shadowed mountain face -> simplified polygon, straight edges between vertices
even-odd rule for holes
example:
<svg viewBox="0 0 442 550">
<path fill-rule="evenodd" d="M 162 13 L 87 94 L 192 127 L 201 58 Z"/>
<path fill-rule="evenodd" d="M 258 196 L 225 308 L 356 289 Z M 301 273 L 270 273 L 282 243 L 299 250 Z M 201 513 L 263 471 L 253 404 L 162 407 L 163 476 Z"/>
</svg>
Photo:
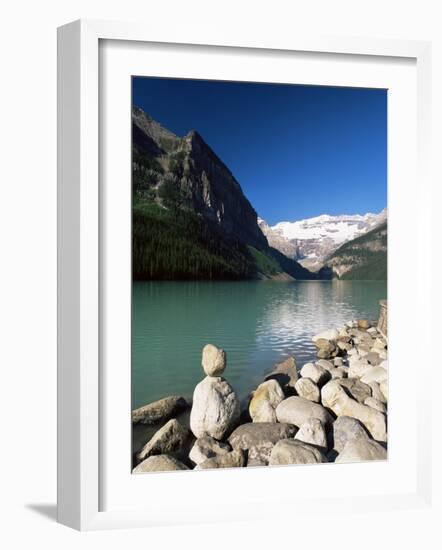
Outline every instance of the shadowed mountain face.
<svg viewBox="0 0 442 550">
<path fill-rule="evenodd" d="M 231 172 L 197 132 L 193 131 L 181 138 L 164 128 L 143 111 L 135 106 L 133 114 L 133 274 L 135 279 L 215 279 L 290 278 L 308 279 L 316 277 L 296 262 L 281 255 L 278 251 L 270 247 L 258 224 L 257 214 Z"/>
</svg>

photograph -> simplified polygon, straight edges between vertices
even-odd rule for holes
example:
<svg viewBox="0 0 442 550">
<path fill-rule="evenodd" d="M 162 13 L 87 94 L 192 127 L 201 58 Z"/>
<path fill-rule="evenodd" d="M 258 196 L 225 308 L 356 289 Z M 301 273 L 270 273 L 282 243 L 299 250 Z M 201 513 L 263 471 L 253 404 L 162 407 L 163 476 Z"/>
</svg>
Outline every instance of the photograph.
<svg viewBox="0 0 442 550">
<path fill-rule="evenodd" d="M 388 89 L 341 87 L 300 84 L 188 79 L 132 76 L 131 133 L 132 213 L 131 417 L 132 429 L 132 473 L 376 461 L 387 460 L 388 375 L 387 228 L 387 131 Z"/>
</svg>

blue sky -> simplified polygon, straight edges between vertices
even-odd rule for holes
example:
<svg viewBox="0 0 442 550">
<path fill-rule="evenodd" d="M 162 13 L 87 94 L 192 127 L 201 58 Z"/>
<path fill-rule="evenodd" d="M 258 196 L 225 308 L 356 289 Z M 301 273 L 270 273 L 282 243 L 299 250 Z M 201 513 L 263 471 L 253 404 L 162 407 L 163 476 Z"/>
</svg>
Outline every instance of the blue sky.
<svg viewBox="0 0 442 550">
<path fill-rule="evenodd" d="M 142 108 L 165 127 L 181 136 L 193 129 L 197 130 L 216 153 L 231 170 L 258 214 L 272 224 L 282 221 L 292 221 L 326 213 L 331 215 L 376 212 L 387 206 L 387 90 L 188 80 L 135 77 L 133 81 L 133 104 Z"/>
</svg>

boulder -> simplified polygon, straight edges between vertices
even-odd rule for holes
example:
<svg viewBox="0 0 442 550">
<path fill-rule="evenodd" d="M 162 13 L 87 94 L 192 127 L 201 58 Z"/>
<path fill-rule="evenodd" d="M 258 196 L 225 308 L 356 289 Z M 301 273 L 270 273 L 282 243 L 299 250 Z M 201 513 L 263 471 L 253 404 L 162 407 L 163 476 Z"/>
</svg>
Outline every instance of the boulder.
<svg viewBox="0 0 442 550">
<path fill-rule="evenodd" d="M 366 330 L 370 328 L 371 327 L 371 323 L 366 319 L 359 319 L 357 323 L 359 329 L 364 330 Z"/>
<path fill-rule="evenodd" d="M 355 399 L 360 403 L 364 403 L 365 399 L 372 395 L 371 387 L 361 381 L 357 378 L 347 378 L 339 381 L 339 384 L 346 389 L 347 393 L 349 393 L 351 397 Z"/>
<path fill-rule="evenodd" d="M 272 450 L 269 461 L 269 465 L 309 464 L 327 462 L 326 458 L 319 450 L 312 446 L 296 440 L 287 439 L 277 442 Z"/>
<path fill-rule="evenodd" d="M 366 430 L 358 420 L 354 418 L 346 416 L 339 416 L 332 425 L 333 447 L 339 454 L 342 451 L 348 441 L 356 439 L 370 439 L 370 438 Z"/>
<path fill-rule="evenodd" d="M 333 418 L 327 410 L 321 405 L 299 396 L 294 396 L 286 399 L 279 404 L 276 410 L 276 414 L 278 422 L 292 424 L 298 427 L 310 418 L 317 418 L 323 422 L 323 424 L 328 424 L 332 422 Z"/>
<path fill-rule="evenodd" d="M 361 462 L 375 460 L 387 460 L 387 452 L 385 448 L 375 441 L 368 439 L 354 439 L 347 442 L 343 449 L 334 462 L 338 463 Z"/>
<path fill-rule="evenodd" d="M 276 422 L 276 415 L 275 410 L 278 405 L 283 401 L 285 397 L 284 393 L 279 384 L 276 380 L 272 379 L 259 385 L 257 389 L 253 392 L 253 396 L 249 405 L 249 413 L 253 422 Z"/>
<path fill-rule="evenodd" d="M 186 442 L 189 435 L 188 429 L 183 426 L 175 419 L 170 419 L 163 427 L 159 429 L 137 454 L 137 459 L 141 461 L 152 455 L 168 454 L 176 451 L 182 447 Z"/>
<path fill-rule="evenodd" d="M 380 382 L 380 390 L 386 402 L 388 402 L 388 378 Z"/>
<path fill-rule="evenodd" d="M 232 451 L 225 454 L 218 455 L 214 457 L 208 459 L 198 464 L 193 470 L 196 470 L 224 468 L 245 467 L 245 458 L 244 453 L 241 449 L 237 449 Z"/>
<path fill-rule="evenodd" d="M 317 364 L 310 363 L 306 363 L 301 369 L 300 373 L 303 378 L 309 378 L 319 386 L 321 386 L 327 382 L 331 377 L 330 372 L 321 366 Z"/>
<path fill-rule="evenodd" d="M 189 468 L 178 460 L 171 456 L 165 455 L 154 455 L 156 456 L 151 456 L 144 460 L 133 469 L 131 473 L 136 474 L 150 472 L 168 471 L 189 470 Z"/>
<path fill-rule="evenodd" d="M 202 354 L 202 365 L 203 369 L 207 376 L 211 376 L 216 377 L 220 376 L 224 371 L 226 367 L 226 354 L 224 350 L 220 349 L 215 346 L 211 344 L 207 344 L 203 349 Z"/>
<path fill-rule="evenodd" d="M 295 386 L 296 391 L 299 396 L 309 400 L 310 401 L 318 403 L 320 402 L 320 391 L 317 385 L 309 378 L 300 378 L 297 382 Z"/>
<path fill-rule="evenodd" d="M 387 441 L 387 431 L 385 415 L 378 411 L 360 403 L 349 396 L 341 385 L 342 380 L 332 380 L 325 385 L 321 391 L 322 404 L 333 411 L 338 416 L 350 416 L 359 420 L 377 441 Z"/>
<path fill-rule="evenodd" d="M 318 358 L 323 359 L 327 359 L 336 356 L 338 351 L 333 341 L 323 339 L 319 339 L 315 341 L 315 345 L 317 349 L 317 354 Z"/>
<path fill-rule="evenodd" d="M 132 423 L 137 424 L 137 423 L 146 424 L 154 424 L 168 420 L 187 408 L 189 405 L 183 397 L 177 396 L 169 396 L 136 409 L 132 411 Z"/>
<path fill-rule="evenodd" d="M 231 450 L 230 444 L 219 442 L 210 436 L 204 436 L 197 439 L 194 444 L 189 454 L 189 458 L 196 464 L 198 464 L 210 458 L 229 453 Z"/>
<path fill-rule="evenodd" d="M 228 382 L 220 377 L 210 377 L 208 376 L 199 383 L 195 388 L 193 396 L 193 402 L 190 417 L 190 427 L 194 435 L 198 438 L 205 435 L 209 435 L 216 439 L 221 440 L 235 427 L 239 419 L 240 413 L 240 406 L 239 401 L 234 391 Z"/>
<path fill-rule="evenodd" d="M 377 366 L 373 366 L 363 374 L 360 381 L 367 384 L 371 382 L 376 382 L 380 383 L 388 378 L 388 372 L 383 367 Z"/>
<path fill-rule="evenodd" d="M 282 439 L 293 438 L 297 431 L 296 427 L 292 425 L 277 423 L 247 423 L 237 427 L 230 436 L 228 441 L 233 449 L 241 449 L 248 452 L 248 465 L 267 465 L 272 449 L 276 442 Z"/>
<path fill-rule="evenodd" d="M 364 402 L 364 404 L 383 413 L 387 413 L 387 409 L 384 403 L 379 400 L 378 400 L 373 397 L 367 397 Z"/>
<path fill-rule="evenodd" d="M 275 365 L 273 371 L 264 378 L 267 380 L 275 379 L 280 385 L 287 393 L 287 390 L 293 390 L 297 381 L 299 377 L 296 362 L 294 357 L 290 357 L 282 362 Z"/>
<path fill-rule="evenodd" d="M 329 329 L 321 332 L 313 336 L 312 341 L 315 343 L 319 340 L 336 341 L 339 337 L 339 331 L 336 329 Z"/>
<path fill-rule="evenodd" d="M 324 426 L 321 421 L 316 418 L 311 418 L 303 423 L 300 427 L 294 439 L 305 443 L 310 444 L 318 448 L 322 451 L 327 451 L 327 439 L 325 430 Z"/>
</svg>

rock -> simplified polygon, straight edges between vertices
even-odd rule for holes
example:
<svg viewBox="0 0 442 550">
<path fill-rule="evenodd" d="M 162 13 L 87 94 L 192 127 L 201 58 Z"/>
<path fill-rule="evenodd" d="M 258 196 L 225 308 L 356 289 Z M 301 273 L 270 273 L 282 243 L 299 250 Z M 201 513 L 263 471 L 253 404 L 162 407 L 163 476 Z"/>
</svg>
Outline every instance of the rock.
<svg viewBox="0 0 442 550">
<path fill-rule="evenodd" d="M 367 397 L 364 402 L 364 404 L 370 407 L 383 413 L 387 413 L 387 409 L 384 403 L 379 400 L 378 400 L 373 397 Z"/>
<path fill-rule="evenodd" d="M 141 461 L 152 455 L 168 454 L 176 451 L 185 444 L 190 432 L 175 419 L 170 419 L 163 427 L 159 429 L 137 454 L 137 459 Z"/>
<path fill-rule="evenodd" d="M 371 327 L 366 330 L 372 337 L 374 337 L 378 335 L 378 332 L 376 328 L 375 327 Z"/>
<path fill-rule="evenodd" d="M 335 357 L 333 361 L 333 366 L 335 367 L 339 367 L 343 365 L 344 364 L 343 359 L 342 357 Z"/>
<path fill-rule="evenodd" d="M 348 441 L 356 439 L 370 439 L 370 438 L 366 430 L 363 426 L 357 419 L 347 416 L 339 416 L 332 425 L 333 443 L 333 448 L 339 453 L 342 451 Z"/>
<path fill-rule="evenodd" d="M 308 400 L 302 397 L 294 396 L 286 399 L 279 404 L 276 410 L 276 414 L 278 422 L 292 424 L 298 427 L 310 418 L 317 418 L 323 422 L 323 424 L 328 424 L 332 422 L 333 418 L 327 410 L 321 405 Z"/>
<path fill-rule="evenodd" d="M 295 440 L 285 439 L 276 443 L 272 450 L 269 461 L 269 465 L 309 464 L 327 462 L 326 458 L 319 450 L 312 446 Z"/>
<path fill-rule="evenodd" d="M 189 468 L 178 460 L 171 456 L 165 455 L 154 455 L 156 456 L 151 456 L 144 460 L 133 469 L 131 473 L 136 474 L 149 472 L 168 471 L 189 470 Z"/>
<path fill-rule="evenodd" d="M 190 416 L 190 427 L 192 431 L 197 438 L 201 437 L 205 435 L 210 435 L 216 439 L 221 440 L 235 427 L 239 419 L 240 413 L 240 406 L 239 401 L 234 391 L 228 382 L 222 378 L 218 377 L 205 377 L 195 388 L 193 396 L 193 403 Z"/>
<path fill-rule="evenodd" d="M 249 423 L 243 424 L 236 428 L 229 438 L 229 442 L 233 449 L 241 449 L 248 452 L 248 465 L 267 465 L 272 449 L 276 442 L 282 439 L 293 438 L 297 432 L 297 428 L 293 425 L 277 423 Z"/>
<path fill-rule="evenodd" d="M 371 327 L 371 323 L 366 319 L 359 319 L 357 323 L 359 329 L 366 330 L 370 328 Z"/>
<path fill-rule="evenodd" d="M 315 343 L 319 340 L 335 341 L 339 338 L 339 334 L 338 330 L 334 329 L 329 329 L 324 331 L 323 331 L 313 336 L 312 341 Z"/>
<path fill-rule="evenodd" d="M 310 363 L 306 363 L 301 369 L 300 373 L 303 378 L 309 378 L 319 386 L 321 386 L 329 380 L 330 380 L 331 376 L 328 370 L 325 369 L 317 364 Z"/>
<path fill-rule="evenodd" d="M 189 405 L 183 397 L 177 396 L 169 396 L 136 409 L 132 411 L 132 423 L 153 424 L 168 420 L 187 408 Z"/>
<path fill-rule="evenodd" d="M 350 351 L 353 347 L 354 346 L 350 343 L 345 341 L 339 340 L 338 339 L 336 346 L 342 351 L 346 352 Z"/>
<path fill-rule="evenodd" d="M 327 441 L 326 434 L 324 426 L 321 421 L 316 418 L 311 418 L 303 423 L 300 427 L 294 439 L 305 443 L 310 444 L 318 448 L 322 451 L 327 451 Z"/>
<path fill-rule="evenodd" d="M 232 451 L 225 454 L 218 455 L 214 457 L 208 459 L 198 464 L 193 470 L 196 470 L 224 468 L 245 467 L 245 458 L 244 453 L 241 449 L 237 449 Z"/>
<path fill-rule="evenodd" d="M 332 372 L 331 370 L 331 375 L 332 379 L 340 379 L 345 378 L 347 377 L 348 369 L 343 366 L 338 366 L 340 367 L 336 367 Z"/>
<path fill-rule="evenodd" d="M 377 441 L 387 441 L 387 432 L 385 415 L 380 412 L 360 403 L 353 399 L 348 395 L 340 384 L 342 380 L 332 380 L 325 385 L 321 391 L 322 404 L 333 411 L 338 416 L 350 416 L 359 420 Z M 278 408 L 282 406 L 283 402 Z"/>
<path fill-rule="evenodd" d="M 386 370 L 388 370 L 388 360 L 382 360 L 382 362 L 378 365 L 381 367 L 385 369 Z"/>
<path fill-rule="evenodd" d="M 341 367 L 343 367 L 343 358 L 337 357 L 333 360 L 333 364 L 327 360 L 321 359 L 314 364 L 320 366 L 326 370 L 330 375 L 329 379 L 342 378 L 346 377 L 347 373 L 346 369 Z"/>
<path fill-rule="evenodd" d="M 385 360 L 389 357 L 388 356 L 387 350 L 383 349 L 378 351 L 378 354 L 381 359 L 381 360 Z"/>
<path fill-rule="evenodd" d="M 324 369 L 328 371 L 332 370 L 334 367 L 334 362 L 332 362 L 328 360 L 323 359 L 319 359 L 319 360 L 315 362 L 315 365 L 319 366 Z M 308 363 L 306 364 L 310 364 L 312 363 Z M 340 357 L 339 360 L 340 358 L 342 362 L 342 360 Z"/>
<path fill-rule="evenodd" d="M 290 357 L 282 362 L 275 365 L 274 369 L 271 373 L 267 375 L 265 379 L 268 380 L 274 379 L 278 382 L 283 390 L 294 389 L 296 382 L 299 377 L 297 369 L 296 362 L 294 357 Z"/>
<path fill-rule="evenodd" d="M 347 393 L 349 393 L 351 397 L 358 401 L 360 403 L 364 403 L 365 399 L 372 395 L 371 387 L 356 378 L 347 378 L 339 381 L 340 385 L 346 389 Z"/>
<path fill-rule="evenodd" d="M 249 405 L 249 412 L 253 422 L 276 422 L 276 415 L 275 410 L 278 405 L 284 400 L 285 396 L 279 384 L 276 380 L 272 379 L 260 384 L 257 389 L 253 392 L 253 396 Z"/>
<path fill-rule="evenodd" d="M 359 357 L 355 358 L 351 357 L 349 363 L 349 370 L 348 375 L 351 379 L 356 377 L 359 378 L 363 376 L 369 369 L 373 368 L 367 361 Z"/>
<path fill-rule="evenodd" d="M 210 458 L 229 453 L 231 450 L 230 444 L 219 442 L 210 436 L 204 436 L 197 439 L 194 444 L 189 454 L 189 458 L 195 463 L 198 464 Z"/>
<path fill-rule="evenodd" d="M 388 401 L 388 379 L 384 379 L 380 384 L 380 390 L 386 401 L 387 403 Z"/>
<path fill-rule="evenodd" d="M 372 390 L 372 397 L 381 402 L 385 404 L 387 401 L 384 396 L 380 390 L 380 386 L 379 383 L 375 382 L 371 382 L 368 384 Z"/>
<path fill-rule="evenodd" d="M 379 338 L 376 338 L 373 344 L 373 347 L 380 350 L 385 349 L 387 346 L 386 340 L 382 337 L 377 337 Z"/>
<path fill-rule="evenodd" d="M 371 351 L 365 355 L 365 360 L 367 360 L 371 365 L 376 366 L 380 364 L 382 360 L 381 359 L 378 353 Z"/>
<path fill-rule="evenodd" d="M 327 359 L 331 357 L 336 356 L 337 353 L 336 346 L 333 342 L 323 339 L 319 339 L 315 341 L 315 345 L 317 349 L 317 356 L 321 359 Z"/>
<path fill-rule="evenodd" d="M 319 403 L 320 399 L 320 391 L 317 385 L 309 378 L 300 378 L 297 382 L 295 386 L 296 391 L 299 396 L 309 400 L 313 402 Z"/>
<path fill-rule="evenodd" d="M 358 357 L 359 355 L 357 349 L 354 347 L 347 351 L 347 355 L 349 356 Z"/>
<path fill-rule="evenodd" d="M 224 371 L 226 367 L 226 354 L 224 350 L 220 349 L 215 346 L 211 344 L 207 344 L 203 349 L 202 354 L 202 365 L 203 369 L 207 376 L 217 377 L 221 375 Z"/>
<path fill-rule="evenodd" d="M 375 441 L 368 439 L 354 439 L 347 442 L 343 449 L 334 462 L 338 463 L 361 462 L 373 460 L 387 460 L 387 452 L 384 447 Z"/>
<path fill-rule="evenodd" d="M 386 370 L 379 366 L 374 366 L 367 370 L 361 378 L 361 382 L 368 384 L 368 383 L 372 382 L 376 382 L 380 383 L 388 378 L 388 374 Z"/>
</svg>

